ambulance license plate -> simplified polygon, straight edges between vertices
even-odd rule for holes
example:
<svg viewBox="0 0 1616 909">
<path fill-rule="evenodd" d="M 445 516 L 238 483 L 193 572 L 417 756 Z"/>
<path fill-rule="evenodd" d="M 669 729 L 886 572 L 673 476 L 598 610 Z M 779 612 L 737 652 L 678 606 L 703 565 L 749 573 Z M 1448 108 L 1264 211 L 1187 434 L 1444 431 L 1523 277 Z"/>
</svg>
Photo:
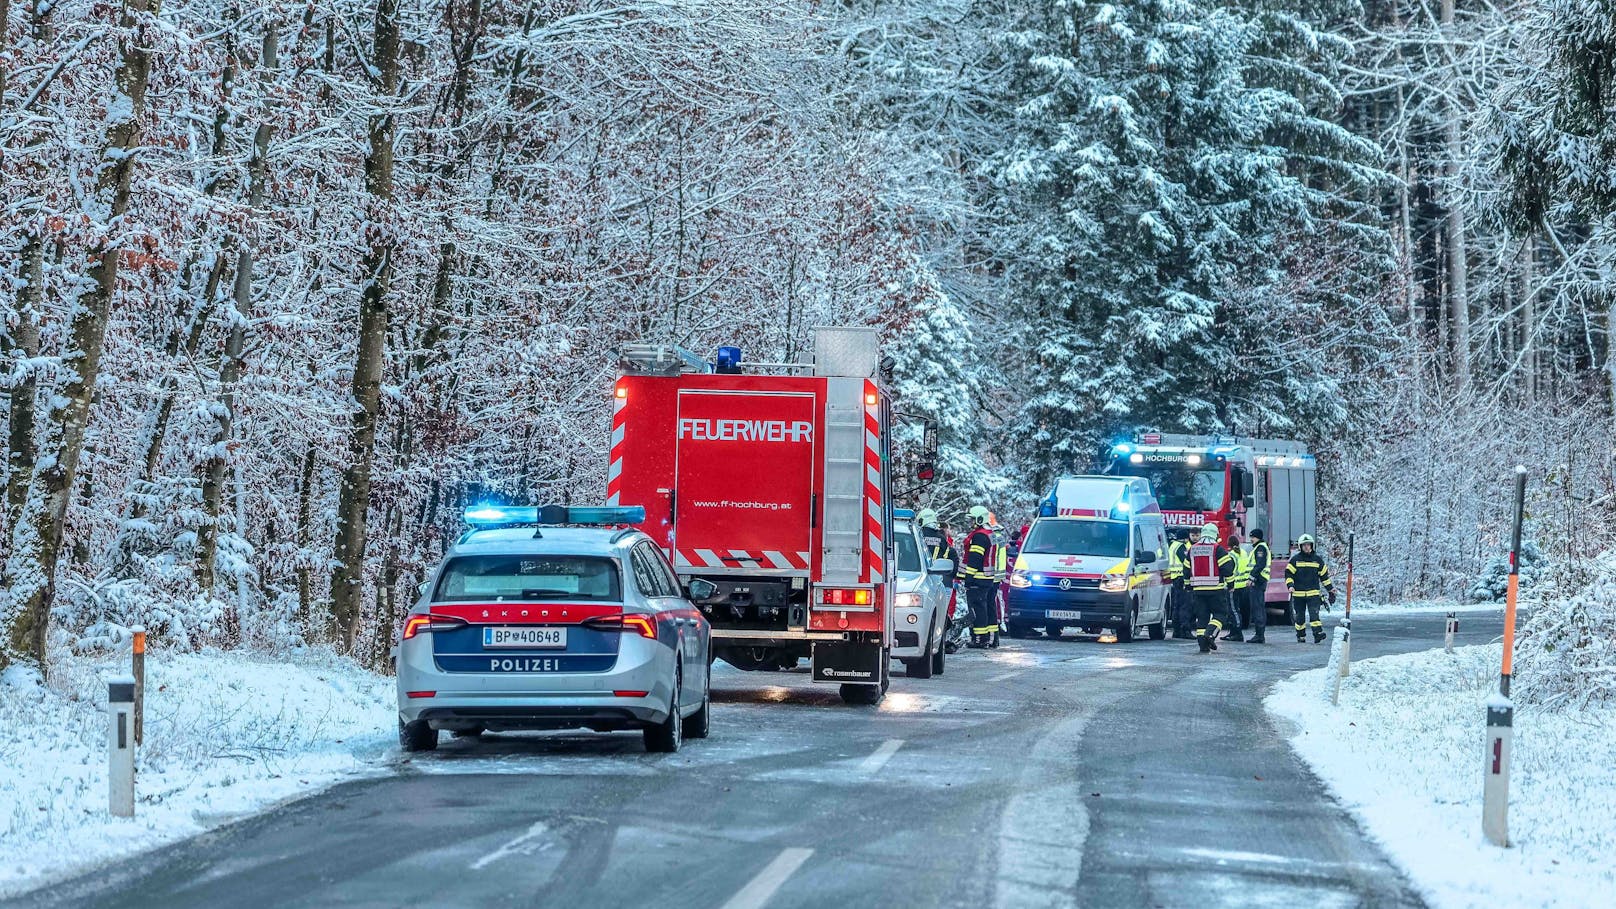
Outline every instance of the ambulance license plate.
<svg viewBox="0 0 1616 909">
<path fill-rule="evenodd" d="M 1071 610 L 1047 610 L 1046 617 L 1050 619 L 1081 620 L 1083 617 L 1081 611 Z"/>
<path fill-rule="evenodd" d="M 548 627 L 513 627 L 492 626 L 483 628 L 483 648 L 495 649 L 565 648 L 567 644 L 567 629 Z"/>
</svg>

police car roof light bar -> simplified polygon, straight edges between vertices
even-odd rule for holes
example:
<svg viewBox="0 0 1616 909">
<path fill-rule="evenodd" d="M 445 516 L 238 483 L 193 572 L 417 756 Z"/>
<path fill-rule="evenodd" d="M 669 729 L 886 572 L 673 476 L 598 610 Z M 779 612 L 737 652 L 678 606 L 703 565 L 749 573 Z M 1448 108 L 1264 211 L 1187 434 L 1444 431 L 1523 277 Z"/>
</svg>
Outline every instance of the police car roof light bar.
<svg viewBox="0 0 1616 909">
<path fill-rule="evenodd" d="M 551 505 L 541 507 L 525 506 L 479 505 L 465 510 L 463 516 L 466 523 L 476 529 L 549 525 L 612 526 L 642 523 L 647 518 L 643 506 L 573 507 Z"/>
<path fill-rule="evenodd" d="M 907 520 L 915 518 L 916 512 L 912 509 L 894 509 L 893 515 L 897 519 L 903 519 Z"/>
</svg>

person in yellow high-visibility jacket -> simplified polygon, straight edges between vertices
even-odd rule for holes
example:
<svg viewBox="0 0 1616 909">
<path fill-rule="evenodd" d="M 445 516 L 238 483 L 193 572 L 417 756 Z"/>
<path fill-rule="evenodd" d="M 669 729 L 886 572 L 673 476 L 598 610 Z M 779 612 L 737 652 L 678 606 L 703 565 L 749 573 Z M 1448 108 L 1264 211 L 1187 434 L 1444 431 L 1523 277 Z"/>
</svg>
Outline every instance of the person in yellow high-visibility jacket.
<svg viewBox="0 0 1616 909">
<path fill-rule="evenodd" d="M 1191 620 L 1192 608 L 1187 586 L 1189 547 L 1189 530 L 1174 531 L 1173 539 L 1168 548 L 1169 560 L 1168 578 L 1171 584 L 1170 598 L 1173 633 L 1174 639 L 1188 639 L 1191 635 Z"/>
</svg>

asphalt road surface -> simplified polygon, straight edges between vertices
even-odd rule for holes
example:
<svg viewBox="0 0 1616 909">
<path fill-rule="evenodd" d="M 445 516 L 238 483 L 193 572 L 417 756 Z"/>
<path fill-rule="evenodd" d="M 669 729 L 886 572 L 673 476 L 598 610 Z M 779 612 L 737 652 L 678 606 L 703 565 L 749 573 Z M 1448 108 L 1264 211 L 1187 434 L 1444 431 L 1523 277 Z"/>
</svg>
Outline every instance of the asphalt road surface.
<svg viewBox="0 0 1616 909">
<path fill-rule="evenodd" d="M 673 755 L 644 754 L 638 734 L 489 735 L 480 740 L 449 740 L 434 754 L 403 758 L 384 777 L 345 784 L 271 812 L 13 900 L 21 907 L 571 907 L 1040 907 L 1420 907 L 1419 897 L 1293 755 L 1260 703 L 1271 683 L 1299 669 L 1323 666 L 1329 645 L 1297 645 L 1282 625 L 1264 646 L 1228 643 L 1206 656 L 1185 640 L 1102 645 L 1092 638 L 1031 639 L 949 657 L 945 675 L 924 681 L 897 677 L 879 708 L 844 707 L 834 687 L 809 684 L 806 673 L 715 672 L 713 735 Z M 1444 620 L 1440 612 L 1396 616 L 1361 614 L 1355 621 L 1354 658 L 1441 646 Z M 1466 615 L 1460 637 L 1467 644 L 1496 639 L 1502 619 L 1492 613 Z"/>
</svg>

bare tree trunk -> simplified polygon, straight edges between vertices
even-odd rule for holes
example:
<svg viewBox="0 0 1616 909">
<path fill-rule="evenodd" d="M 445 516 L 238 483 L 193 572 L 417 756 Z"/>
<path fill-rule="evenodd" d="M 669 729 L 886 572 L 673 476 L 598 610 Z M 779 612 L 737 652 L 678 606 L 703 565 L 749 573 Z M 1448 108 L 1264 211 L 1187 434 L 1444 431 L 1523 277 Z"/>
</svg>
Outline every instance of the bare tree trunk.
<svg viewBox="0 0 1616 909">
<path fill-rule="evenodd" d="M 372 196 L 372 232 L 368 251 L 363 258 L 357 354 L 351 389 L 355 408 L 352 414 L 348 462 L 340 486 L 331 588 L 330 632 L 344 649 L 351 650 L 359 616 L 366 550 L 366 534 L 382 376 L 389 319 L 388 307 L 394 242 L 387 228 L 393 192 L 393 149 L 395 125 L 392 111 L 380 111 L 372 115 L 369 122 L 369 148 L 364 167 L 367 192 Z M 376 71 L 381 104 L 394 100 L 399 86 L 399 45 L 398 0 L 378 0 L 375 18 L 372 63 Z"/>
<path fill-rule="evenodd" d="M 1462 174 L 1461 159 L 1464 149 L 1463 108 L 1450 98 L 1446 105 L 1444 130 L 1447 185 L 1448 228 L 1446 254 L 1449 277 L 1452 358 L 1454 383 L 1461 390 L 1468 386 L 1470 379 L 1470 323 L 1468 293 L 1468 270 L 1465 201 L 1461 187 Z M 1452 43 L 1456 0 L 1441 0 L 1440 12 L 1442 29 L 1447 41 Z M 1450 91 L 1457 91 L 1459 73 L 1455 70 L 1450 86 Z"/>
<path fill-rule="evenodd" d="M 37 378 L 34 368 L 30 368 L 12 385 L 9 417 L 6 490 L 7 528 L 15 528 L 29 487 L 35 462 L 34 436 Z M 29 361 L 38 355 L 40 342 L 40 305 L 43 288 L 44 242 L 37 233 L 30 233 L 25 240 L 21 255 L 21 285 L 16 300 L 16 324 L 8 335 L 13 354 Z"/>
<path fill-rule="evenodd" d="M 234 310 L 220 367 L 220 407 L 215 411 L 216 429 L 212 447 L 204 468 L 202 509 L 203 515 L 198 531 L 196 577 L 202 590 L 211 595 L 215 584 L 215 566 L 220 515 L 236 409 L 236 388 L 242 374 L 247 326 L 251 317 L 254 247 L 249 237 L 238 236 L 234 244 L 239 248 L 233 292 Z M 255 213 L 263 206 L 269 146 L 275 132 L 267 119 L 258 124 L 248 168 L 247 205 Z M 278 67 L 278 28 L 273 16 L 266 19 L 258 79 L 264 83 Z"/>
<path fill-rule="evenodd" d="M 106 328 L 118 278 L 121 218 L 127 212 L 151 65 L 149 28 L 155 21 L 158 0 L 126 0 L 119 16 L 119 63 L 115 79 L 121 110 L 109 117 L 92 209 L 107 231 L 92 252 L 86 276 L 88 287 L 71 310 L 62 368 L 67 377 L 59 391 L 48 398 L 40 450 L 30 490 L 13 531 L 13 541 L 1 585 L 7 589 L 0 621 L 0 669 L 14 662 L 30 663 L 44 673 L 46 631 L 69 501 L 97 381 Z"/>
<path fill-rule="evenodd" d="M 306 562 L 306 556 L 312 535 L 312 505 L 314 476 L 317 450 L 311 443 L 305 449 L 300 470 L 296 538 L 298 549 L 298 565 L 296 573 L 299 601 L 299 619 L 307 625 L 312 623 L 312 596 L 311 571 Z"/>
<path fill-rule="evenodd" d="M 1521 352 L 1522 367 L 1525 373 L 1524 389 L 1528 400 L 1536 400 L 1538 376 L 1538 340 L 1536 336 L 1537 315 L 1536 240 L 1535 234 L 1528 234 L 1523 243 L 1520 257 L 1521 263 L 1521 287 L 1522 309 L 1519 328 L 1519 348 Z"/>
</svg>

